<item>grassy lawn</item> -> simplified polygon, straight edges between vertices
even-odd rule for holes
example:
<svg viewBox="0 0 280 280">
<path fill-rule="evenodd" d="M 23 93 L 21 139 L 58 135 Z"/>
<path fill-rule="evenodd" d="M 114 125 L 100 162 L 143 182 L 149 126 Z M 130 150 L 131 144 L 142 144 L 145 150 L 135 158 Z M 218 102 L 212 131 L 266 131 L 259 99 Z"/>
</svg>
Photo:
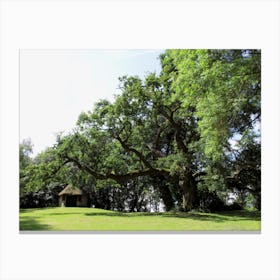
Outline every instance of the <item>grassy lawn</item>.
<svg viewBox="0 0 280 280">
<path fill-rule="evenodd" d="M 172 231 L 256 231 L 261 231 L 261 221 L 260 212 L 256 211 L 236 211 L 217 213 L 187 213 L 179 212 L 157 213 L 127 213 L 90 208 L 69 208 L 58 207 L 56 208 L 26 209 L 20 210 L 20 230 L 46 230 L 61 231 L 65 230 L 70 231 L 74 230 L 93 231 Z"/>
</svg>

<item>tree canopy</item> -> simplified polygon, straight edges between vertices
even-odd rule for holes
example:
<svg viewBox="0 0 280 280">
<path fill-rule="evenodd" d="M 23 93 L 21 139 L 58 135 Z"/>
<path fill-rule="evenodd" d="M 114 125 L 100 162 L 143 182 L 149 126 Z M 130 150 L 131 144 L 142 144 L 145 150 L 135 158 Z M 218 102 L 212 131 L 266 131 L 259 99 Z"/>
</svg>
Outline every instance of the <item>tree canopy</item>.
<svg viewBox="0 0 280 280">
<path fill-rule="evenodd" d="M 143 80 L 136 76 L 124 76 L 119 79 L 121 92 L 112 103 L 102 99 L 88 112 L 82 112 L 78 118 L 77 125 L 70 134 L 58 137 L 56 145 L 41 155 L 30 165 L 32 170 L 37 170 L 29 178 L 27 188 L 42 187 L 46 182 L 67 180 L 74 168 L 89 179 L 91 177 L 95 185 L 122 186 L 120 190 L 124 193 L 130 188 L 148 190 L 162 200 L 168 211 L 178 204 L 186 211 L 202 205 L 202 190 L 225 193 L 233 192 L 250 194 L 257 201 L 256 205 L 260 208 L 260 133 L 261 109 L 261 54 L 259 50 L 166 50 L 160 57 L 162 69 L 161 74 L 149 73 Z"/>
</svg>

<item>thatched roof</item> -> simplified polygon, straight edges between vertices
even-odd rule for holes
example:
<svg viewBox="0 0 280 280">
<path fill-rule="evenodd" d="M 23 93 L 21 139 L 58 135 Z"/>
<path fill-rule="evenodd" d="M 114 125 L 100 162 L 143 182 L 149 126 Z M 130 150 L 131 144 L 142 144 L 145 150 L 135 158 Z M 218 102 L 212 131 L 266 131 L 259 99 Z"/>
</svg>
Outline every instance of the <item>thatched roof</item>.
<svg viewBox="0 0 280 280">
<path fill-rule="evenodd" d="M 83 193 L 80 189 L 71 185 L 67 185 L 58 195 L 60 196 L 65 194 L 68 195 L 82 195 Z"/>
</svg>

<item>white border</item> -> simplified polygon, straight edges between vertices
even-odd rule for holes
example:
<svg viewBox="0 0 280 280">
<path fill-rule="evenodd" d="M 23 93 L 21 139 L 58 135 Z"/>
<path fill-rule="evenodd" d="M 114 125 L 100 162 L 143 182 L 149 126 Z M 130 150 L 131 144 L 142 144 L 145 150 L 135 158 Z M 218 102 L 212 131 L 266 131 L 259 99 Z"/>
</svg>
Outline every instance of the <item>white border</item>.
<svg viewBox="0 0 280 280">
<path fill-rule="evenodd" d="M 151 2 L 123 1 L 20 1 L 1 1 L 1 205 L 0 279 L 180 279 L 280 279 L 279 262 L 279 156 L 279 48 L 279 1 L 155 1 Z M 262 48 L 262 184 L 263 188 L 262 233 L 258 235 L 229 234 L 225 235 L 199 235 L 195 234 L 183 235 L 66 235 L 33 235 L 19 235 L 18 228 L 18 110 L 19 105 L 18 90 L 18 49 L 41 49 L 138 48 Z"/>
</svg>

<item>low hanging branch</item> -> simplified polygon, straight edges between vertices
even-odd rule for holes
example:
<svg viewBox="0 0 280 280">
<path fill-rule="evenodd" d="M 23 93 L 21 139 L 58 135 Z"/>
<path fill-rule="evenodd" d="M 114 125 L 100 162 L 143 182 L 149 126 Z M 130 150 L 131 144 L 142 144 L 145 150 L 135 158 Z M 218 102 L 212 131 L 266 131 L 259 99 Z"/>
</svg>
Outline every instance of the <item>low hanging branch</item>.
<svg viewBox="0 0 280 280">
<path fill-rule="evenodd" d="M 84 164 L 83 164 L 76 159 L 68 156 L 66 156 L 68 160 L 69 160 L 77 165 L 80 170 L 83 170 L 90 174 L 95 178 L 101 180 L 112 179 L 118 182 L 128 181 L 128 180 L 136 178 L 142 176 L 153 176 L 157 175 L 170 176 L 170 172 L 168 170 L 162 169 L 153 169 L 147 168 L 147 169 L 131 171 L 131 172 L 124 174 L 116 174 L 114 173 L 104 174 L 97 172 L 90 167 Z"/>
</svg>

